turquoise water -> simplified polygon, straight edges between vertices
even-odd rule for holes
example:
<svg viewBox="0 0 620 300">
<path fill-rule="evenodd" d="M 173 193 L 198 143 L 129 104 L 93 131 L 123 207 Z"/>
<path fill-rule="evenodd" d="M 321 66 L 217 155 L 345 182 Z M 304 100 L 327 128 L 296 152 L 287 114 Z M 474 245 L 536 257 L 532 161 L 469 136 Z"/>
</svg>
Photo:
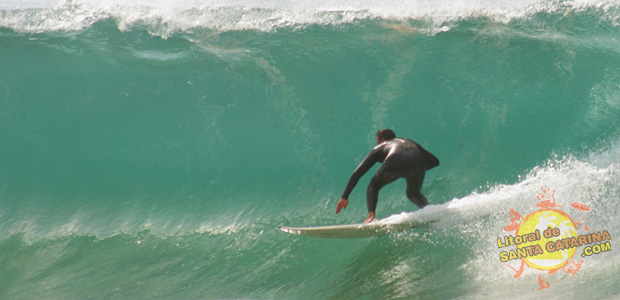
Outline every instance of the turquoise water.
<svg viewBox="0 0 620 300">
<path fill-rule="evenodd" d="M 511 1 L 390 1 L 374 2 L 238 1 L 234 2 L 148 1 L 4 1 L 0 6 L 0 299 L 449 299 L 614 297 L 619 297 L 620 256 L 614 245 L 619 229 L 620 164 L 620 2 L 529 1 L 516 4 Z M 364 220 L 366 174 L 352 194 L 348 209 L 335 216 L 335 205 L 355 167 L 373 146 L 375 131 L 391 127 L 399 136 L 414 139 L 440 159 L 442 165 L 428 172 L 423 190 L 432 205 L 419 211 L 404 196 L 404 182 L 397 182 L 382 190 L 377 212 L 379 219 L 407 211 L 412 218 L 430 216 L 440 221 L 421 229 L 369 239 L 325 240 L 283 234 L 277 225 L 304 226 L 352 223 Z M 510 208 L 525 214 L 536 209 L 537 194 L 545 185 L 555 190 L 556 200 L 565 207 L 576 200 L 592 207 L 585 220 L 592 231 L 610 231 L 612 251 L 584 258 L 582 270 L 573 277 L 555 274 L 550 289 L 538 291 L 538 271 L 529 268 L 517 282 L 507 264 L 500 261 L 496 238 L 504 236 Z"/>
</svg>

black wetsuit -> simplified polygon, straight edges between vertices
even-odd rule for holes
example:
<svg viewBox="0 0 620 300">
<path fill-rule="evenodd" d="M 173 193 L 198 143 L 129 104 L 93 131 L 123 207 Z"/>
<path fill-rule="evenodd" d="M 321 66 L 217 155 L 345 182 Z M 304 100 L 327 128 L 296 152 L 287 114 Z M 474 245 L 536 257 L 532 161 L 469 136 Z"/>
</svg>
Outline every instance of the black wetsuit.
<svg viewBox="0 0 620 300">
<path fill-rule="evenodd" d="M 421 208 L 428 204 L 427 199 L 420 193 L 426 170 L 429 170 L 439 165 L 439 160 L 432 154 L 410 139 L 405 139 L 397 138 L 385 142 L 379 145 L 372 150 L 356 169 L 353 173 L 341 198 L 347 199 L 361 177 L 377 162 L 383 163 L 370 181 L 367 191 L 367 206 L 369 212 L 374 212 L 377 204 L 379 190 L 383 187 L 399 178 L 405 178 L 407 182 L 406 194 L 409 200 Z"/>
</svg>

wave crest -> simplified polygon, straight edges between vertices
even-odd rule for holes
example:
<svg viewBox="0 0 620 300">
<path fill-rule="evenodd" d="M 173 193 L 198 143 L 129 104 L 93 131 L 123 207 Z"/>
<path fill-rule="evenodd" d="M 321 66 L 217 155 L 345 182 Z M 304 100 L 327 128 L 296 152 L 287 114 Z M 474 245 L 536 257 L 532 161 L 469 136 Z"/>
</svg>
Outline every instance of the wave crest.
<svg viewBox="0 0 620 300">
<path fill-rule="evenodd" d="M 99 21 L 110 19 L 115 21 L 119 30 L 123 31 L 130 30 L 134 26 L 146 25 L 158 34 L 165 37 L 176 31 L 187 32 L 202 29 L 218 31 L 248 30 L 271 31 L 281 28 L 302 28 L 313 25 L 340 25 L 368 19 L 383 19 L 399 21 L 419 21 L 424 26 L 439 28 L 453 22 L 470 19 L 485 18 L 495 22 L 506 23 L 543 12 L 563 15 L 569 12 L 577 12 L 593 8 L 602 11 L 604 15 L 601 19 L 614 21 L 620 18 L 620 1 L 601 1 L 593 3 L 589 1 L 541 1 L 537 0 L 523 1 L 439 1 L 422 0 L 416 1 L 346 1 L 335 3 L 331 1 L 318 2 L 302 1 L 236 1 L 224 4 L 217 1 L 202 2 L 198 5 L 195 1 L 130 1 L 65 1 L 53 4 L 46 0 L 41 1 L 9 2 L 0 5 L 0 28 L 9 28 L 19 32 L 31 32 L 35 33 L 61 31 L 78 31 L 91 26 Z"/>
</svg>

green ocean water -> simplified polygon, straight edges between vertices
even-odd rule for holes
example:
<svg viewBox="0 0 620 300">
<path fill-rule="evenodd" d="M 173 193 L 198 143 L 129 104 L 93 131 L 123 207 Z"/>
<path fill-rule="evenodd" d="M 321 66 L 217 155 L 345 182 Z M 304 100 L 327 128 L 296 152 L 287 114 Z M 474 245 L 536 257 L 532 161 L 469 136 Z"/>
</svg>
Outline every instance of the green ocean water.
<svg viewBox="0 0 620 300">
<path fill-rule="evenodd" d="M 620 5 L 615 2 L 547 1 L 520 4 L 475 2 L 343 2 L 237 2 L 229 4 L 182 2 L 133 3 L 76 1 L 59 3 L 0 1 L 0 299 L 450 299 L 619 297 L 620 256 L 616 248 L 620 192 Z M 441 165 L 427 173 L 423 192 L 432 205 L 420 211 L 405 198 L 403 181 L 382 189 L 377 214 L 380 219 L 407 211 L 406 218 L 432 217 L 439 220 L 423 228 L 371 239 L 325 240 L 283 234 L 276 227 L 342 224 L 362 221 L 366 215 L 365 187 L 372 174 L 365 175 L 351 196 L 348 209 L 335 216 L 336 203 L 355 167 L 373 147 L 375 131 L 391 127 L 398 136 L 415 140 L 439 158 Z M 537 195 L 542 187 L 550 187 L 567 213 L 576 214 L 568 205 L 576 200 L 593 208 L 584 216 L 591 232 L 607 230 L 611 236 L 611 251 L 583 258 L 585 264 L 575 276 L 558 273 L 550 276 L 551 288 L 539 291 L 538 276 L 542 272 L 529 268 L 518 281 L 508 265 L 518 269 L 518 262 L 500 262 L 497 238 L 504 236 L 511 208 L 524 214 L 536 210 Z"/>
</svg>

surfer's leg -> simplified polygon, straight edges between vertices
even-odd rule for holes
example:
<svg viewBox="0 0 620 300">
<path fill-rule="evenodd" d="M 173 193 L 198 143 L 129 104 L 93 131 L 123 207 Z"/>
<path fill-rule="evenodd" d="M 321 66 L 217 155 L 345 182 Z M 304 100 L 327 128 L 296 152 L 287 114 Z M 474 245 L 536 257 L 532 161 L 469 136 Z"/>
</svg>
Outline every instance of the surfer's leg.
<svg viewBox="0 0 620 300">
<path fill-rule="evenodd" d="M 422 183 L 424 178 L 424 172 L 419 176 L 407 177 L 407 185 L 406 194 L 409 200 L 416 205 L 422 208 L 429 204 L 425 196 L 421 192 Z"/>
<path fill-rule="evenodd" d="M 413 196 L 408 195 L 409 200 L 416 205 L 421 208 L 423 208 L 427 205 L 429 204 L 427 200 L 423 194 L 419 193 L 417 195 Z"/>
<path fill-rule="evenodd" d="M 396 176 L 392 176 L 384 172 L 380 169 L 373 177 L 370 182 L 368 186 L 367 193 L 366 198 L 367 196 L 367 204 L 368 212 L 375 212 L 376 206 L 377 206 L 379 190 L 388 184 L 394 181 L 400 177 Z"/>
<path fill-rule="evenodd" d="M 377 177 L 373 177 L 368 185 L 366 197 L 367 199 L 367 208 L 369 213 L 374 212 L 376 208 L 378 200 L 378 195 L 379 191 L 381 188 L 381 186 L 376 178 Z"/>
</svg>

